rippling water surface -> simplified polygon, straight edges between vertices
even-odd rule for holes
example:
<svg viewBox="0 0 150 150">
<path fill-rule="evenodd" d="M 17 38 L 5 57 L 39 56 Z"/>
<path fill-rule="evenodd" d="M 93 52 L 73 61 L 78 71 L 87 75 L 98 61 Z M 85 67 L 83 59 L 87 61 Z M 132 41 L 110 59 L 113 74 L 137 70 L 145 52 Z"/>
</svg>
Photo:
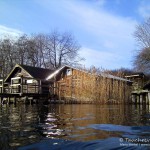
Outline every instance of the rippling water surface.
<svg viewBox="0 0 150 150">
<path fill-rule="evenodd" d="M 80 105 L 76 104 L 68 105 L 70 104 L 38 105 L 24 105 L 19 104 L 15 105 L 0 105 L 0 150 L 18 149 L 23 150 L 39 149 L 43 150 L 50 149 L 89 149 L 89 150 L 94 149 L 146 149 L 150 148 L 150 113 L 149 106 L 121 105 L 100 105 L 84 104 Z"/>
</svg>

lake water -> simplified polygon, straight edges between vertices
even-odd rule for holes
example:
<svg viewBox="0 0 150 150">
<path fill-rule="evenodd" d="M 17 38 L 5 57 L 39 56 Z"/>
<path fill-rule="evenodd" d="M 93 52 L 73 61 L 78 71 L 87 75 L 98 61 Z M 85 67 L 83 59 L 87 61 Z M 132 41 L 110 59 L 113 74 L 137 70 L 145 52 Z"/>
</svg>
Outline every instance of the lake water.
<svg viewBox="0 0 150 150">
<path fill-rule="evenodd" d="M 88 149 L 86 150 L 103 149 L 105 150 L 110 149 L 150 149 L 150 106 L 134 105 L 109 105 L 77 104 L 68 104 L 30 105 L 18 104 L 16 105 L 0 105 L 0 150 L 18 149 L 21 150 L 41 150 L 62 149 L 66 150 L 75 149 Z"/>
</svg>

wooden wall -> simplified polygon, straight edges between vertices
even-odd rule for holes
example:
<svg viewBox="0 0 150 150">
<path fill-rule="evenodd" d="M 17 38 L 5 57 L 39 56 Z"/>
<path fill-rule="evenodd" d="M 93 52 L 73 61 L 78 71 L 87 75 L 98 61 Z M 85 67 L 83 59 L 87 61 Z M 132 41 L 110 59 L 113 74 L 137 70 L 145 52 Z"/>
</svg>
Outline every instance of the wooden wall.
<svg viewBox="0 0 150 150">
<path fill-rule="evenodd" d="M 66 100 L 66 101 L 69 100 L 75 101 L 81 103 L 87 102 L 91 103 L 95 102 L 100 103 L 128 103 L 130 98 L 131 88 L 132 87 L 128 85 L 127 82 L 122 81 L 104 77 L 102 76 L 96 76 L 96 74 L 92 74 L 81 71 L 80 70 L 72 69 L 72 75 L 67 75 L 65 70 L 62 71 L 57 78 L 55 83 L 54 84 L 54 94 L 56 94 L 57 95 L 59 99 Z"/>
</svg>

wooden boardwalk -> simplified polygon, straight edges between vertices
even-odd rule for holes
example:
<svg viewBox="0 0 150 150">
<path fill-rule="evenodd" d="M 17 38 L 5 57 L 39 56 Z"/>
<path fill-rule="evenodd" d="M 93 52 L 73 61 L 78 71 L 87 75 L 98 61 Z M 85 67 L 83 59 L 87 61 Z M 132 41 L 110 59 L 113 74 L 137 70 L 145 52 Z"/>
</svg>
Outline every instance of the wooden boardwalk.
<svg viewBox="0 0 150 150">
<path fill-rule="evenodd" d="M 131 95 L 132 93 L 132 103 L 137 104 L 150 104 L 150 91 L 148 90 L 134 90 L 136 91 L 132 91 Z"/>
</svg>

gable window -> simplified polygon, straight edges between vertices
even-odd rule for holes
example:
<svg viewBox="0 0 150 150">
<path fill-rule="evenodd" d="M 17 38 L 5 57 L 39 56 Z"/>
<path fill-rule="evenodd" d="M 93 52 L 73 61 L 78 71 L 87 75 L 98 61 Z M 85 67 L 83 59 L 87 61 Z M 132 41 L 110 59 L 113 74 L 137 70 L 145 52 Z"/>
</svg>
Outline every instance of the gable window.
<svg viewBox="0 0 150 150">
<path fill-rule="evenodd" d="M 67 76 L 72 75 L 72 70 L 71 69 L 67 69 L 66 74 Z"/>
</svg>

